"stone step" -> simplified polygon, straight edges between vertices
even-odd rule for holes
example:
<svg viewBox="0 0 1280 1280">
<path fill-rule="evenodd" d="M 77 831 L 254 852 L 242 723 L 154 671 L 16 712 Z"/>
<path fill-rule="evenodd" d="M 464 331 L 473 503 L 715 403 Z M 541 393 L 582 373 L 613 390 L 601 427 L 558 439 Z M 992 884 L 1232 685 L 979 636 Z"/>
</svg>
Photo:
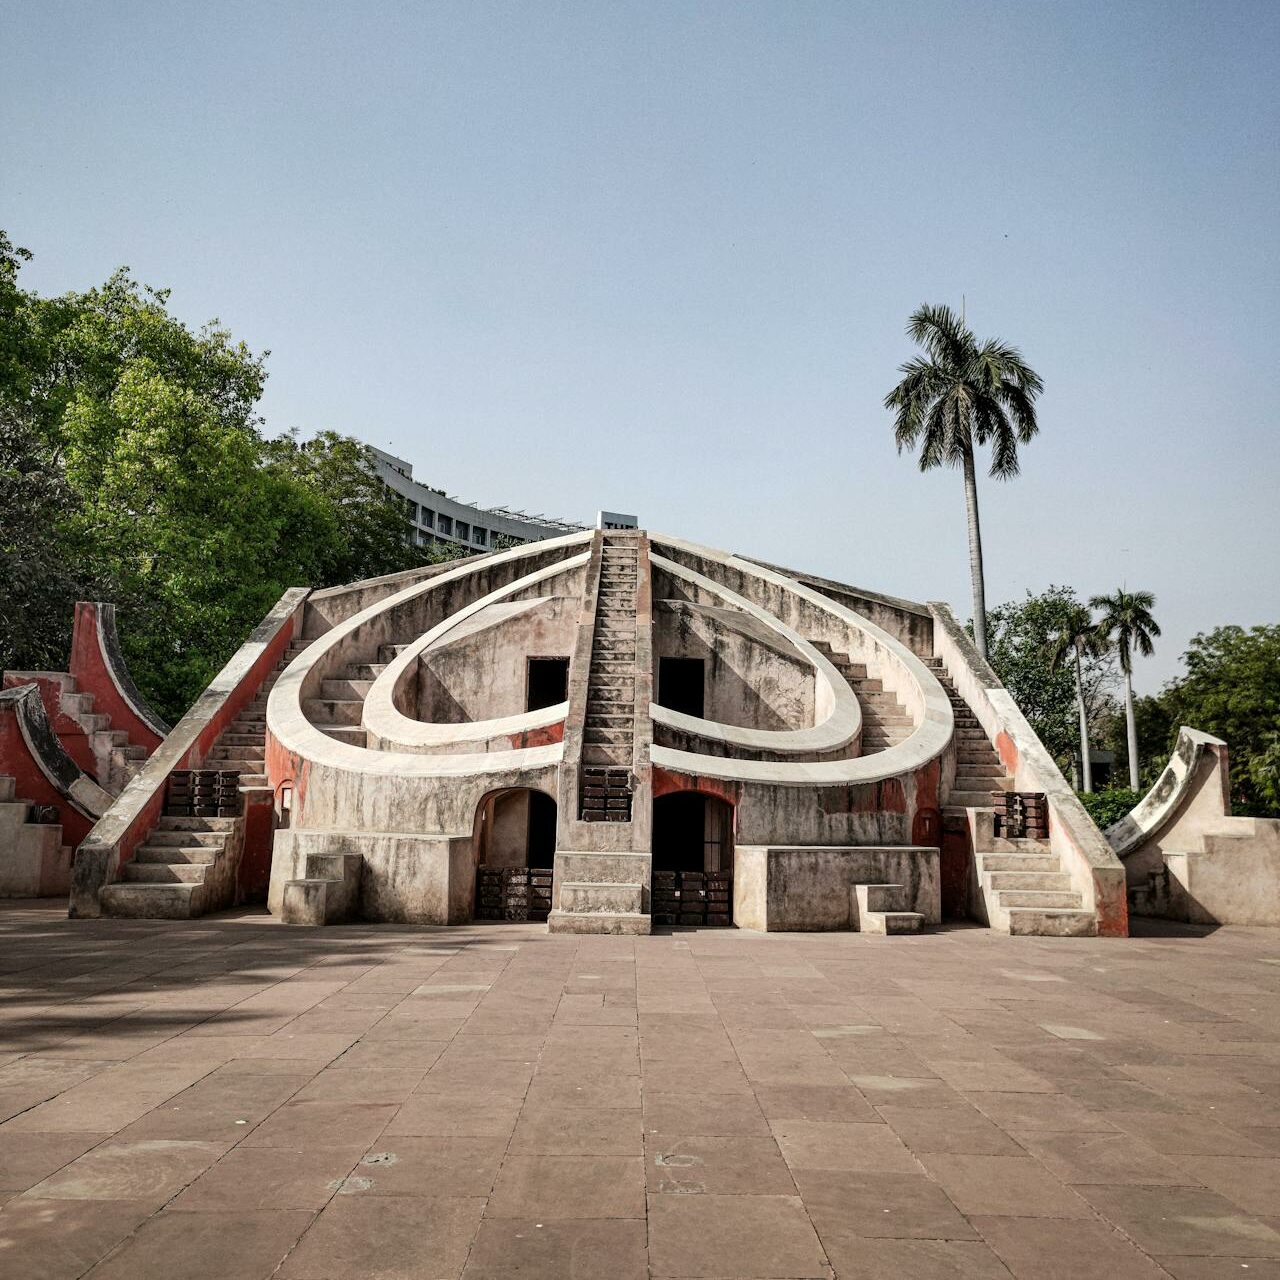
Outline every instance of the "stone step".
<svg viewBox="0 0 1280 1280">
<path fill-rule="evenodd" d="M 359 727 L 328 724 L 316 724 L 315 726 L 327 735 L 339 741 L 362 747 L 367 746 L 367 731 Z"/>
<path fill-rule="evenodd" d="M 962 751 L 957 753 L 957 776 L 974 777 L 1002 777 L 1007 776 L 1004 766 L 989 754 L 986 759 L 975 758 Z"/>
<path fill-rule="evenodd" d="M 223 851 L 223 847 L 196 844 L 184 845 L 163 844 L 155 845 L 148 841 L 135 850 L 133 859 L 140 863 L 159 864 L 168 864 L 184 862 L 195 864 L 213 864 Z"/>
<path fill-rule="evenodd" d="M 579 912 L 552 911 L 548 918 L 548 932 L 554 933 L 613 935 L 638 935 L 651 933 L 651 917 L 647 914 L 639 913 Z"/>
<path fill-rule="evenodd" d="M 123 883 L 182 883 L 201 884 L 205 881 L 209 864 L 195 863 L 142 863 L 135 860 L 124 864 L 120 871 Z"/>
<path fill-rule="evenodd" d="M 1005 853 L 1049 853 L 1051 849 L 1050 841 L 1036 838 L 1019 837 L 1015 838 L 998 836 L 991 839 L 991 851 Z"/>
<path fill-rule="evenodd" d="M 1071 887 L 1070 877 L 1065 873 L 1058 871 L 998 871 L 992 872 L 984 869 L 982 876 L 988 888 L 996 892 L 1007 890 L 1037 890 L 1070 891 Z"/>
<path fill-rule="evenodd" d="M 615 713 L 611 713 L 588 710 L 585 717 L 585 726 L 590 728 L 613 729 L 624 729 L 634 725 L 634 711 L 619 711 Z"/>
<path fill-rule="evenodd" d="M 16 799 L 16 782 L 13 776 L 4 775 L 0 777 L 0 803 L 13 803 Z"/>
<path fill-rule="evenodd" d="M 359 725 L 364 705 L 363 700 L 309 699 L 303 700 L 303 710 L 306 717 L 312 724 L 317 726 L 330 724 L 345 725 Z"/>
<path fill-rule="evenodd" d="M 585 765 L 630 766 L 633 762 L 633 744 L 617 745 L 584 742 L 582 760 Z"/>
<path fill-rule="evenodd" d="M 981 791 L 968 792 L 952 790 L 943 807 L 962 808 L 995 808 L 995 803 L 991 793 L 992 789 L 985 789 Z"/>
<path fill-rule="evenodd" d="M 378 646 L 377 652 L 378 662 L 389 665 L 408 646 L 407 644 L 385 643 Z"/>
<path fill-rule="evenodd" d="M 113 883 L 100 890 L 99 901 L 104 914 L 115 917 L 147 919 L 189 919 L 202 915 L 207 896 L 206 885 L 201 883 L 130 884 L 126 883 Z"/>
<path fill-rule="evenodd" d="M 589 695 L 589 702 L 634 705 L 634 678 L 612 677 L 617 682 L 607 684 L 595 679 L 590 682 Z"/>
<path fill-rule="evenodd" d="M 593 744 L 608 745 L 627 745 L 633 741 L 632 729 L 595 727 L 587 724 L 584 728 L 584 742 Z"/>
<path fill-rule="evenodd" d="M 196 833 L 209 832 L 218 832 L 225 833 L 233 830 L 238 819 L 230 817 L 203 817 L 172 815 L 162 815 L 157 821 L 154 831 L 159 831 Z"/>
<path fill-rule="evenodd" d="M 328 700 L 348 700 L 353 699 L 364 700 L 372 686 L 372 681 L 366 680 L 334 679 L 323 679 L 321 683 L 321 698 Z"/>
<path fill-rule="evenodd" d="M 1070 891 L 1036 890 L 1002 890 L 999 895 L 999 903 L 1002 908 L 1024 908 L 1028 907 L 1079 910 L 1083 907 L 1080 892 Z"/>
<path fill-rule="evenodd" d="M 645 890 L 642 884 L 617 882 L 595 883 L 574 882 L 560 884 L 559 910 L 564 913 L 624 914 L 631 915 L 643 913 Z"/>
<path fill-rule="evenodd" d="M 862 918 L 860 932 L 871 934 L 898 935 L 919 933 L 924 923 L 924 916 L 920 913 L 901 911 L 885 912 L 869 911 Z"/>
<path fill-rule="evenodd" d="M 146 844 L 151 847 L 175 846 L 180 847 L 208 847 L 216 850 L 224 847 L 230 833 L 228 830 L 170 829 L 157 827 L 147 834 Z"/>
<path fill-rule="evenodd" d="M 906 893 L 903 885 L 887 884 L 858 884 L 853 887 L 854 900 L 860 917 L 867 912 L 900 912 L 906 907 Z"/>
<path fill-rule="evenodd" d="M 1023 936 L 1065 936 L 1076 937 L 1097 936 L 1097 919 L 1091 911 L 1044 908 L 1014 908 L 1008 911 L 1009 934 Z"/>
<path fill-rule="evenodd" d="M 957 773 L 953 786 L 953 791 L 968 792 L 983 791 L 1010 791 L 1013 787 L 1013 780 L 1005 774 L 986 776 L 963 773 L 957 767 Z"/>
<path fill-rule="evenodd" d="M 260 750 L 263 746 L 263 734 L 235 732 L 232 728 L 219 735 L 214 749 L 233 747 L 256 747 Z"/>
<path fill-rule="evenodd" d="M 988 871 L 1060 871 L 1060 864 L 1057 856 L 1044 852 L 978 852 L 979 870 Z"/>
<path fill-rule="evenodd" d="M 352 680 L 373 682 L 385 669 L 385 664 L 373 663 L 349 663 L 344 671 L 347 679 Z"/>
</svg>

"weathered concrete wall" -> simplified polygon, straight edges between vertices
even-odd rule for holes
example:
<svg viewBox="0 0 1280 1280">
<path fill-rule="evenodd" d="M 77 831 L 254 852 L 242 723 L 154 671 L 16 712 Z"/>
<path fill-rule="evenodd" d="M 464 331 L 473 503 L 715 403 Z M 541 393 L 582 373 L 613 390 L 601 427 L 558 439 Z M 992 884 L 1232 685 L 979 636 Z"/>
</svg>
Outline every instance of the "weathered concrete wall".
<svg viewBox="0 0 1280 1280">
<path fill-rule="evenodd" d="M 480 625 L 455 640 L 426 652 L 418 664 L 416 717 L 434 723 L 463 723 L 521 714 L 527 707 L 528 661 L 532 657 L 569 657 L 572 652 L 578 620 L 579 599 L 557 596 L 513 615 L 502 615 L 497 625 Z M 478 616 L 477 623 L 484 624 L 484 617 Z"/>
<path fill-rule="evenodd" d="M 520 867 L 527 864 L 527 854 L 530 792 L 526 791 L 505 792 L 493 797 L 490 808 L 492 816 L 485 833 L 484 847 L 478 855 L 485 865 L 496 867 Z"/>
<path fill-rule="evenodd" d="M 798 729 L 813 726 L 815 713 L 815 669 L 800 652 L 787 652 L 776 636 L 747 615 L 724 608 L 665 599 L 654 603 L 654 654 L 657 675 L 663 658 L 700 658 L 705 664 L 704 717 L 716 723 L 771 730 Z M 660 591 L 666 587 L 665 575 L 658 574 L 656 588 Z"/>
<path fill-rule="evenodd" d="M 370 921 L 427 924 L 457 924 L 471 920 L 474 899 L 475 865 L 470 836 L 436 836 L 386 832 L 350 831 L 300 831 L 288 828 L 276 832 L 268 908 L 277 917 L 282 910 L 285 883 L 305 877 L 308 854 L 358 854 L 362 860 L 357 918 Z"/>
<path fill-rule="evenodd" d="M 735 851 L 734 890 L 734 921 L 738 926 L 769 931 L 849 930 L 858 926 L 851 903 L 853 886 L 860 884 L 893 884 L 903 886 L 909 910 L 921 913 L 928 924 L 941 922 L 941 897 L 937 848 L 913 847 L 755 847 L 738 845 Z"/>
</svg>

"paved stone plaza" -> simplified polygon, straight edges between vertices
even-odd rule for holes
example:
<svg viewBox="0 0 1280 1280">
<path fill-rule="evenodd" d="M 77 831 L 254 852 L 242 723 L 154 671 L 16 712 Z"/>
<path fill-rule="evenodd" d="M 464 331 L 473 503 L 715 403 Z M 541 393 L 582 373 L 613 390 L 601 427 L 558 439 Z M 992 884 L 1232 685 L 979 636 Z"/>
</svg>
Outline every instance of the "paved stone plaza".
<svg viewBox="0 0 1280 1280">
<path fill-rule="evenodd" d="M 3 1027 L 0 1047 L 0 1273 L 7 1278 L 373 1280 L 385 1277 L 943 1277 L 1280 1277 L 1280 937 L 1273 930 L 1164 928 L 1164 935 L 1121 939 L 1016 938 L 973 927 L 895 940 L 852 933 L 771 935 L 712 929 L 637 937 L 552 936 L 535 926 L 285 928 L 253 913 L 188 922 L 68 922 L 63 901 L 0 908 Z"/>
</svg>

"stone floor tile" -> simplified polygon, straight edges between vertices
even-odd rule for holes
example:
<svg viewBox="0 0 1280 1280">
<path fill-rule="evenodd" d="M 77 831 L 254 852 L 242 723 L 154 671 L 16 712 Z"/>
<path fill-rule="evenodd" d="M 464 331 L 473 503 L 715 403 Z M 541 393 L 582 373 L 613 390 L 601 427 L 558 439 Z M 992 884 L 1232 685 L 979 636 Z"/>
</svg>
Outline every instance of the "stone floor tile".
<svg viewBox="0 0 1280 1280">
<path fill-rule="evenodd" d="M 242 1141 L 245 1146 L 306 1147 L 370 1145 L 396 1114 L 396 1107 L 390 1104 L 366 1105 L 347 1102 L 312 1101 L 292 1101 L 279 1108 Z"/>
<path fill-rule="evenodd" d="M 898 1105 L 943 1108 L 965 1105 L 965 1099 L 953 1088 L 939 1079 L 929 1077 L 868 1074 L 850 1071 L 846 1073 L 848 1080 L 871 1105 Z"/>
<path fill-rule="evenodd" d="M 1218 1155 L 1280 1155 L 1280 1144 L 1273 1152 L 1255 1140 L 1223 1125 L 1203 1114 L 1182 1115 L 1165 1112 L 1133 1111 L 1106 1112 L 1106 1120 L 1120 1130 L 1141 1140 L 1155 1150 L 1169 1156 Z"/>
<path fill-rule="evenodd" d="M 976 1240 L 980 1237 L 937 1183 L 920 1171 L 909 1173 L 864 1173 L 798 1170 L 794 1177 L 807 1210 L 823 1242 L 829 1246 L 829 1237 L 840 1236 Z"/>
<path fill-rule="evenodd" d="M 1108 1224 L 1090 1220 L 1022 1217 L 976 1217 L 972 1221 L 986 1242 L 1017 1280 L 1159 1280 L 1163 1271 Z"/>
<path fill-rule="evenodd" d="M 1280 1258 L 1280 1233 L 1222 1196 L 1210 1191 L 1184 1187 L 1082 1186 L 1077 1190 L 1103 1217 L 1120 1228 L 1141 1249 L 1150 1255 L 1177 1254 Z"/>
<path fill-rule="evenodd" d="M 1265 1258 L 1170 1256 L 1159 1256 L 1153 1259 L 1160 1266 L 1175 1280 L 1280 1280 L 1280 1261 Z"/>
<path fill-rule="evenodd" d="M 828 1247 L 837 1280 L 1010 1280 L 1010 1272 L 984 1243 L 952 1240 L 900 1239 L 862 1239 L 846 1236 L 834 1240 Z"/>
<path fill-rule="evenodd" d="M 1036 1157 L 1055 1177 L 1068 1184 L 1198 1185 L 1199 1180 L 1187 1172 L 1183 1164 L 1161 1154 L 1129 1133 L 1025 1133 L 1015 1135 L 1029 1153 Z"/>
<path fill-rule="evenodd" d="M 640 1112 L 625 1110 L 590 1110 L 561 1107 L 533 1108 L 526 1106 L 515 1127 L 510 1149 L 513 1154 L 639 1156 L 643 1154 L 642 1130 Z"/>
<path fill-rule="evenodd" d="M 76 1280 L 138 1227 L 156 1208 L 152 1202 L 92 1200 L 47 1200 L 21 1195 L 6 1203 L 0 1213 L 0 1274 L 19 1280 Z"/>
<path fill-rule="evenodd" d="M 1007 1093 L 995 1091 L 983 1091 L 967 1095 L 967 1100 L 996 1124 L 1007 1131 L 1014 1130 L 1033 1132 L 1116 1132 L 1117 1116 L 1090 1110 L 1074 1099 L 1059 1093 Z"/>
<path fill-rule="evenodd" d="M 375 1146 L 363 1155 L 344 1189 L 345 1194 L 406 1195 L 424 1198 L 448 1196 L 489 1196 L 508 1145 L 508 1138 L 442 1136 L 418 1137 L 384 1133 Z"/>
<path fill-rule="evenodd" d="M 480 1223 L 463 1275 L 463 1280 L 507 1280 L 516 1275 L 522 1280 L 627 1280 L 648 1280 L 645 1222 L 640 1219 L 608 1219 L 544 1220 L 486 1219 Z"/>
<path fill-rule="evenodd" d="M 765 1086 L 756 1089 L 756 1099 L 765 1116 L 771 1121 L 798 1119 L 818 1121 L 859 1122 L 875 1122 L 878 1118 L 875 1111 L 860 1092 L 854 1086 L 843 1084 L 832 1087 L 792 1086 Z"/>
<path fill-rule="evenodd" d="M 485 1211 L 485 1217 L 539 1220 L 573 1218 L 643 1218 L 645 1214 L 645 1164 L 639 1157 L 511 1155 L 503 1163 Z"/>
<path fill-rule="evenodd" d="M 414 1094 L 400 1107 L 386 1127 L 384 1139 L 391 1135 L 484 1137 L 509 1138 L 515 1127 L 521 1104 L 520 1099 L 508 1098 L 489 1100 L 461 1096 L 432 1094 L 428 1095 Z"/>
<path fill-rule="evenodd" d="M 365 1280 L 455 1280 L 460 1275 L 484 1207 L 484 1200 L 476 1197 L 422 1198 L 403 1196 L 374 1197 L 353 1195 L 336 1197 L 324 1209 L 277 1274 L 279 1280 L 344 1280 L 353 1276 Z"/>
<path fill-rule="evenodd" d="M 918 1168 L 915 1158 L 894 1132 L 884 1123 L 847 1123 L 801 1120 L 781 1120 L 772 1122 L 773 1133 L 788 1165 L 793 1169 L 821 1169 L 855 1171 L 915 1172 Z"/>
<path fill-rule="evenodd" d="M 947 1155 L 921 1154 L 920 1159 L 928 1173 L 936 1179 L 964 1215 L 974 1215 L 1078 1218 L 1090 1216 L 1089 1207 L 1073 1191 L 1051 1175 L 1034 1158 L 975 1155 Z"/>
<path fill-rule="evenodd" d="M 526 1095 L 526 1104 L 533 1108 L 575 1106 L 597 1109 L 639 1110 L 641 1106 L 641 1082 L 639 1077 L 625 1076 L 606 1076 L 591 1074 L 577 1080 L 571 1075 L 544 1075 L 540 1073 L 533 1078 Z"/>
<path fill-rule="evenodd" d="M 650 1193 L 712 1194 L 795 1195 L 795 1181 L 773 1137 L 717 1136 L 680 1136 L 647 1134 L 645 1138 L 645 1182 Z"/>
<path fill-rule="evenodd" d="M 306 1211 L 243 1211 L 188 1213 L 165 1211 L 146 1221 L 137 1232 L 88 1274 L 89 1280 L 149 1280 L 154 1277 L 170 1280 L 258 1280 L 271 1275 L 314 1218 Z"/>
<path fill-rule="evenodd" d="M 679 1093 L 654 1093 L 646 1089 L 643 1094 L 643 1123 L 646 1133 L 670 1133 L 688 1135 L 726 1136 L 739 1135 L 769 1136 L 771 1132 L 757 1099 L 750 1096 L 719 1098 Z"/>
<path fill-rule="evenodd" d="M 649 1199 L 649 1261 L 653 1277 L 803 1278 L 831 1276 L 824 1251 L 798 1197 L 741 1195 L 650 1195 Z"/>
<path fill-rule="evenodd" d="M 348 1070 L 337 1070 L 331 1065 L 313 1077 L 294 1096 L 294 1100 L 300 1102 L 312 1101 L 353 1102 L 370 1104 L 403 1102 L 422 1080 L 426 1072 L 415 1068 L 370 1068 L 355 1072 Z"/>
<path fill-rule="evenodd" d="M 123 1142 L 114 1140 L 99 1145 L 34 1186 L 27 1194 L 36 1199 L 73 1199 L 126 1200 L 149 1203 L 157 1210 L 181 1189 L 205 1171 L 222 1155 L 225 1148 L 213 1143 L 158 1140 Z"/>
<path fill-rule="evenodd" d="M 1055 1093 L 1055 1087 L 1049 1080 L 1010 1061 L 985 1059 L 981 1060 L 950 1060 L 934 1061 L 931 1065 L 943 1081 L 962 1092 L 998 1092 Z"/>
<path fill-rule="evenodd" d="M 241 1146 L 228 1152 L 170 1203 L 173 1209 L 203 1211 L 235 1211 L 268 1208 L 286 1210 L 318 1210 L 326 1204 L 363 1155 L 363 1147 L 329 1148 L 251 1147 Z"/>
<path fill-rule="evenodd" d="M 111 1136 L 105 1133 L 80 1133 L 72 1132 L 45 1134 L 0 1129 L 0 1191 L 25 1191 Z"/>
<path fill-rule="evenodd" d="M 1189 1177 L 1230 1200 L 1248 1212 L 1264 1216 L 1280 1214 L 1280 1159 L 1267 1157 L 1261 1158 L 1246 1156 L 1197 1156 L 1178 1156 L 1177 1163 Z"/>
<path fill-rule="evenodd" d="M 450 1046 L 449 1040 L 431 1041 L 371 1041 L 362 1039 L 329 1064 L 326 1071 L 420 1070 L 423 1075 Z"/>
<path fill-rule="evenodd" d="M 998 1155 L 1024 1155 L 1023 1147 L 1004 1131 L 972 1107 L 935 1109 L 890 1105 L 877 1108 L 880 1116 L 907 1146 L 916 1152 Z"/>
<path fill-rule="evenodd" d="M 415 1090 L 419 1094 L 464 1094 L 493 1098 L 523 1098 L 528 1090 L 534 1069 L 534 1063 L 508 1059 L 500 1060 L 445 1061 L 442 1057 L 427 1072 Z"/>
</svg>

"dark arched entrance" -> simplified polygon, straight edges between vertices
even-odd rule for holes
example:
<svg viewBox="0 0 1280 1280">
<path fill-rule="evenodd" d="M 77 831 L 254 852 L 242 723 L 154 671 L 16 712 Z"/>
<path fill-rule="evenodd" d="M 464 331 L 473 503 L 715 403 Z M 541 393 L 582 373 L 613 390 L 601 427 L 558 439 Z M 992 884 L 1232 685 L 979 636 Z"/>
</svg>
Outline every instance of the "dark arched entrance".
<svg viewBox="0 0 1280 1280">
<path fill-rule="evenodd" d="M 726 925 L 732 924 L 733 807 L 721 798 L 691 791 L 680 791 L 658 797 L 653 801 L 651 910 L 655 924 Z"/>
<path fill-rule="evenodd" d="M 557 806 L 553 797 L 534 789 L 514 788 L 488 793 L 477 807 L 473 844 L 477 860 L 475 918 L 544 921 L 550 911 L 552 875 L 556 842 Z"/>
</svg>

